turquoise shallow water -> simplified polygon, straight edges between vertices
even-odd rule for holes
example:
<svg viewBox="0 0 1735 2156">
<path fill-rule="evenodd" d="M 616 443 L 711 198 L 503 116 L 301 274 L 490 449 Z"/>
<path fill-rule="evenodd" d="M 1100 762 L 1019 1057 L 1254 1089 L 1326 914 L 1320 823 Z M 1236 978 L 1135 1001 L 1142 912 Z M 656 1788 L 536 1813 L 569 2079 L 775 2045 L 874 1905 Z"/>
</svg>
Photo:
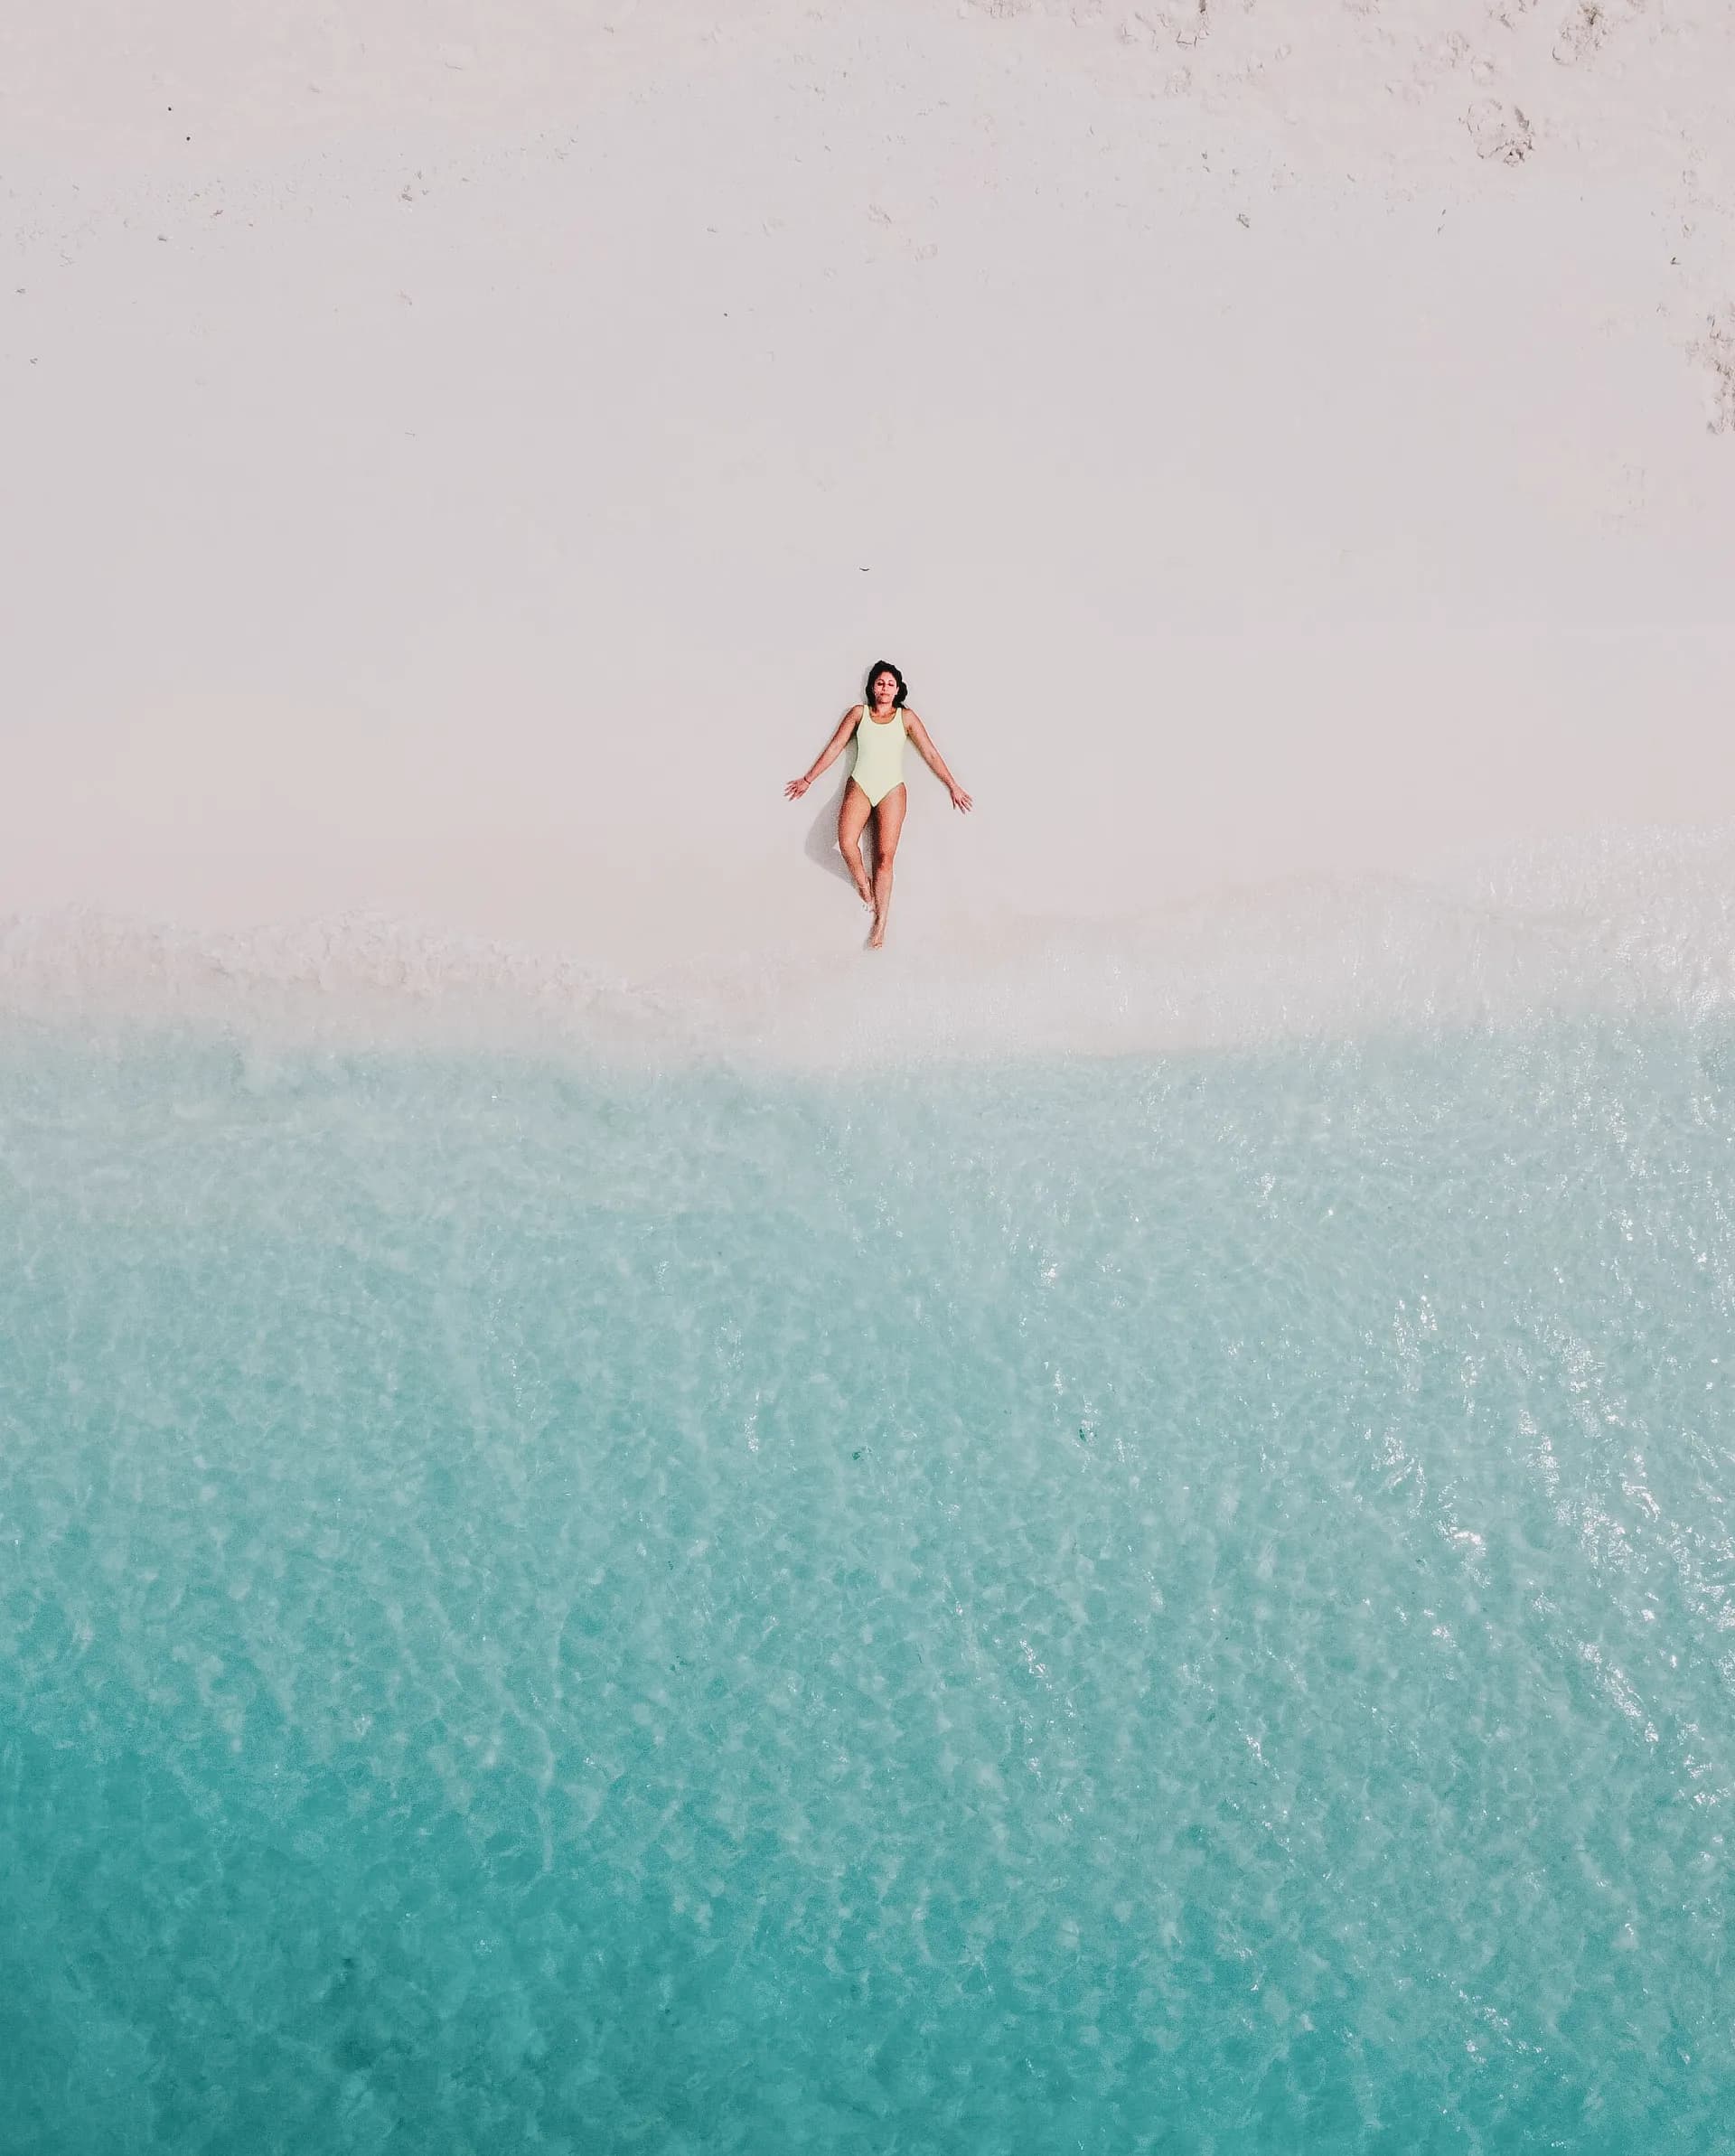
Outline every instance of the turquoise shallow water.
<svg viewBox="0 0 1735 2156">
<path fill-rule="evenodd" d="M 1401 1045 L 836 1078 L 585 1073 L 519 1055 L 250 1056 L 187 1037 L 98 1049 L 41 1033 L 1 1057 L 0 2026 L 9 2148 L 24 2151 L 807 2151 L 1674 2150 L 1735 2146 L 1728 1832 L 1735 1776 L 1735 1452 L 1729 1381 L 1735 1284 L 1735 1041 L 1704 1028 L 1591 1024 Z"/>
</svg>

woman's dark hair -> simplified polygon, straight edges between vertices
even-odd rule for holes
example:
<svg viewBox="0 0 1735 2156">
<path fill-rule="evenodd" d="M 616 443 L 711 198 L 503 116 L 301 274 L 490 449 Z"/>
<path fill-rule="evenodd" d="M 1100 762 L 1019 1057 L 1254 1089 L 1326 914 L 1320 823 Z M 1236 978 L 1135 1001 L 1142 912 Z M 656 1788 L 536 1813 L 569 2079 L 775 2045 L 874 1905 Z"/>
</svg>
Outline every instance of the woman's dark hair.
<svg viewBox="0 0 1735 2156">
<path fill-rule="evenodd" d="M 904 707 L 907 695 L 907 687 L 901 670 L 890 661 L 879 661 L 869 669 L 866 678 L 867 699 L 871 706 L 873 683 L 881 673 L 890 673 L 898 684 L 893 704 L 895 708 Z"/>
</svg>

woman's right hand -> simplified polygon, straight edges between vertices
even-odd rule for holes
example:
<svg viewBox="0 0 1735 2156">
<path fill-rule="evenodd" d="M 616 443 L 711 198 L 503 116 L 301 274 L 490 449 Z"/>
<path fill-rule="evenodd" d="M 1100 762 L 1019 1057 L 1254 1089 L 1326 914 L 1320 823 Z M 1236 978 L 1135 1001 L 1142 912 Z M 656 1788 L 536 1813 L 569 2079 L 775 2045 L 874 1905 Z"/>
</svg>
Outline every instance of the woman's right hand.
<svg viewBox="0 0 1735 2156">
<path fill-rule="evenodd" d="M 811 782 L 808 777 L 803 776 L 788 782 L 784 790 L 786 798 L 792 801 L 798 800 L 808 791 Z"/>
</svg>

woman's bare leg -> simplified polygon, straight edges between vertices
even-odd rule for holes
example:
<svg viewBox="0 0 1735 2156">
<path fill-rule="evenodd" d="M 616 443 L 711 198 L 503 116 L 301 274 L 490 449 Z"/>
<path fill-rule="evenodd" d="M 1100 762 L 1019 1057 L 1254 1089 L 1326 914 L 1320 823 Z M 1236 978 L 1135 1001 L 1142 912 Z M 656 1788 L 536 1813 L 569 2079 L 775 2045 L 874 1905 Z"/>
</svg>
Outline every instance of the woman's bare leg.
<svg viewBox="0 0 1735 2156">
<path fill-rule="evenodd" d="M 875 918 L 870 942 L 873 948 L 880 948 L 885 939 L 892 895 L 894 862 L 907 805 L 906 788 L 901 783 L 886 795 L 876 811 L 875 867 L 872 894 Z"/>
<path fill-rule="evenodd" d="M 839 816 L 838 844 L 849 876 L 865 906 L 875 905 L 874 889 L 867 872 L 860 849 L 861 839 L 872 811 L 865 792 L 852 778 L 845 791 Z"/>
</svg>

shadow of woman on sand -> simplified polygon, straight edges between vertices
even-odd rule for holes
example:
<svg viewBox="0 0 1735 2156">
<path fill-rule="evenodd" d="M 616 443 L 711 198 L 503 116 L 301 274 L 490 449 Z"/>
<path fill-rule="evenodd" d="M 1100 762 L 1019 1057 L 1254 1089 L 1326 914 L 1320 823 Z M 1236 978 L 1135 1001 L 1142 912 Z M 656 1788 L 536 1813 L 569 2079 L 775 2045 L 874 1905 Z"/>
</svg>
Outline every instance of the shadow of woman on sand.
<svg viewBox="0 0 1735 2156">
<path fill-rule="evenodd" d="M 851 777 L 847 769 L 819 810 L 805 837 L 804 852 L 816 866 L 837 877 L 853 891 L 854 884 L 837 844 L 839 814 Z M 871 819 L 860 840 L 864 866 L 870 879 L 876 871 Z"/>
<path fill-rule="evenodd" d="M 804 840 L 804 853 L 816 865 L 853 887 L 852 880 L 837 845 L 839 818 L 844 795 L 851 780 L 847 768 L 816 814 Z M 863 859 L 872 876 L 872 823 L 862 838 Z"/>
</svg>

